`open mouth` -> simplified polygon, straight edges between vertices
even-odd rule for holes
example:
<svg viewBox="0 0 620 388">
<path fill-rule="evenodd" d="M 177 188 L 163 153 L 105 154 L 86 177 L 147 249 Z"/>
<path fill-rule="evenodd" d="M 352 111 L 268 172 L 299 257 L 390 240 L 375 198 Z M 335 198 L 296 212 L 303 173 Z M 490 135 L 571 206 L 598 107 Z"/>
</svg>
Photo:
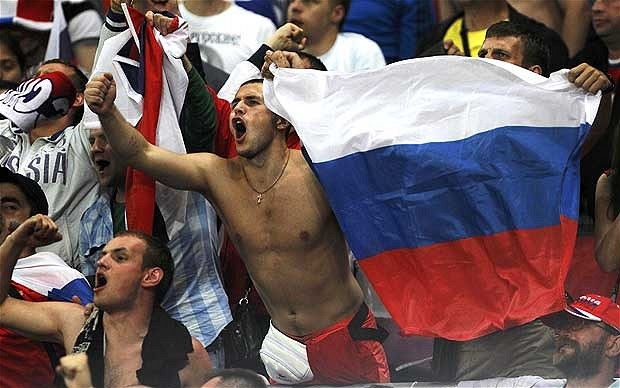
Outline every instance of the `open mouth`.
<svg viewBox="0 0 620 388">
<path fill-rule="evenodd" d="M 97 171 L 99 172 L 103 172 L 107 166 L 108 167 L 110 164 L 110 162 L 106 160 L 100 159 L 95 161 L 95 165 L 97 166 Z"/>
<path fill-rule="evenodd" d="M 246 127 L 242 120 L 240 119 L 233 119 L 233 121 L 232 122 L 236 140 L 240 140 L 245 135 L 246 131 Z"/>
<path fill-rule="evenodd" d="M 97 273 L 95 277 L 95 286 L 93 290 L 96 291 L 104 287 L 107 283 L 107 278 L 101 273 Z"/>
</svg>

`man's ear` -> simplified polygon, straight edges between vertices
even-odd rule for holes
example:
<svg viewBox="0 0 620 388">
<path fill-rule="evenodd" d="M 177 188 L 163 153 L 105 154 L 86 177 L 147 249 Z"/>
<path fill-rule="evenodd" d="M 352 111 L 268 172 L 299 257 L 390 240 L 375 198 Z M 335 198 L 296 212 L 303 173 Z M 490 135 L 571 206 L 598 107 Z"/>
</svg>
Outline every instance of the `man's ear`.
<svg viewBox="0 0 620 388">
<path fill-rule="evenodd" d="M 610 358 L 620 357 L 620 334 L 616 335 L 613 335 L 609 336 L 605 350 L 605 354 Z"/>
<path fill-rule="evenodd" d="M 535 65 L 531 66 L 527 69 L 539 75 L 542 75 L 542 67 L 539 65 Z"/>
<path fill-rule="evenodd" d="M 339 26 L 341 21 L 344 19 L 345 15 L 345 7 L 341 4 L 337 4 L 332 10 L 330 17 L 330 21 L 335 24 Z"/>
<path fill-rule="evenodd" d="M 77 92 L 73 103 L 72 107 L 79 107 L 84 105 L 84 93 L 82 92 Z"/>
<path fill-rule="evenodd" d="M 141 285 L 146 288 L 151 288 L 157 286 L 162 280 L 164 276 L 164 271 L 159 267 L 152 267 L 154 268 L 149 268 L 144 271 L 143 277 Z"/>
</svg>

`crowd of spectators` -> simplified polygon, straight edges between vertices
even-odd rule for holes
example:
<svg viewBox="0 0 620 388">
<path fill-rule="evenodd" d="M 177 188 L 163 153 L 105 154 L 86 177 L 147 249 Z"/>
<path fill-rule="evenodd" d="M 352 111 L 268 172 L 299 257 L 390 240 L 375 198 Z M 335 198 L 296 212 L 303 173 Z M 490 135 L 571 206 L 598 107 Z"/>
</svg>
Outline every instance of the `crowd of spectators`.
<svg viewBox="0 0 620 388">
<path fill-rule="evenodd" d="M 420 380 L 472 386 L 620 386 L 620 308 L 616 300 L 620 278 L 620 77 L 620 0 L 61 0 L 62 15 L 52 14 L 54 0 L 40 0 L 44 21 L 28 22 L 33 0 L 6 0 L 14 5 L 0 10 L 0 230 L 0 386 L 13 387 L 51 386 L 64 377 L 66 386 L 265 386 L 269 383 L 338 385 Z M 602 95 L 598 111 L 581 149 L 578 233 L 571 279 L 580 284 L 578 299 L 567 299 L 565 311 L 464 342 L 434 338 L 433 358 L 427 369 L 396 374 L 389 348 L 381 345 L 387 333 L 375 316 L 368 285 L 362 280 L 323 189 L 304 157 L 293 125 L 267 109 L 263 100 L 263 78 L 270 79 L 269 65 L 345 73 L 379 69 L 401 60 L 442 55 L 468 56 L 504 61 L 545 77 L 561 69 L 568 69 L 568 80 L 584 92 Z M 62 302 L 32 290 L 13 275 L 20 263 L 40 257 L 89 282 L 94 294 Z M 145 71 L 146 44 L 133 44 L 133 33 L 147 33 L 127 22 L 128 15 L 142 15 L 164 51 L 163 72 Z M 169 148 L 159 136 L 144 140 L 145 123 L 178 130 Z M 48 41 L 65 39 L 70 44 L 69 57 L 47 58 Z M 144 95 L 154 85 L 164 85 L 157 118 Z M 52 25 L 62 19 L 65 27 L 58 35 Z M 149 219 L 146 233 L 133 230 Z"/>
</svg>

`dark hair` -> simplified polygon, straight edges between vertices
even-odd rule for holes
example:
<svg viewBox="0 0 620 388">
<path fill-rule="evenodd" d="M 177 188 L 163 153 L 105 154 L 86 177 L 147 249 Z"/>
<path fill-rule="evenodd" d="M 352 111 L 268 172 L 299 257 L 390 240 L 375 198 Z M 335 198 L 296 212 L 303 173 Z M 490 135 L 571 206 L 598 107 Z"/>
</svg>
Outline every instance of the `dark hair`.
<svg viewBox="0 0 620 388">
<path fill-rule="evenodd" d="M 332 3 L 334 7 L 338 5 L 342 5 L 344 8 L 344 15 L 342 19 L 339 24 L 339 31 L 342 31 L 346 17 L 350 8 L 351 2 L 351 0 L 328 0 Z"/>
<path fill-rule="evenodd" d="M 225 369 L 214 369 L 209 373 L 207 381 L 220 376 L 221 380 L 218 386 L 225 387 L 261 388 L 266 388 L 267 386 L 264 380 L 255 372 L 251 370 L 239 368 L 229 368 Z"/>
<path fill-rule="evenodd" d="M 129 236 L 140 239 L 145 243 L 146 247 L 143 257 L 142 269 L 154 268 L 157 267 L 162 269 L 164 275 L 162 279 L 155 289 L 156 293 L 155 303 L 160 304 L 170 287 L 174 273 L 174 263 L 169 249 L 162 241 L 157 238 L 138 230 L 129 230 L 116 233 L 114 237 Z"/>
<path fill-rule="evenodd" d="M 20 46 L 18 41 L 6 30 L 2 30 L 0 33 L 0 43 L 4 44 L 15 56 L 17 60 L 18 64 L 23 75 L 26 69 L 26 59 L 24 54 Z"/>
<path fill-rule="evenodd" d="M 81 71 L 79 67 L 67 61 L 58 58 L 48 60 L 42 63 L 39 67 L 49 64 L 61 64 L 68 67 L 72 69 L 71 74 L 66 74 L 70 79 L 72 84 L 77 92 L 83 93 L 85 89 L 88 79 L 85 74 Z M 77 125 L 81 120 L 83 116 L 84 110 L 84 106 L 82 105 L 76 109 L 74 117 L 72 119 L 72 125 Z"/>
<path fill-rule="evenodd" d="M 309 69 L 312 69 L 322 71 L 327 71 L 327 69 L 322 61 L 317 57 L 313 55 L 303 51 L 297 51 L 298 55 L 303 59 L 307 59 L 309 61 L 310 65 Z"/>
<path fill-rule="evenodd" d="M 543 33 L 540 28 L 535 25 L 528 23 L 521 23 L 510 21 L 501 21 L 490 26 L 487 30 L 485 38 L 506 37 L 515 37 L 520 39 L 523 44 L 523 61 L 522 66 L 526 68 L 536 65 L 541 67 L 543 76 L 549 77 L 551 57 L 549 44 L 543 37 Z"/>
</svg>

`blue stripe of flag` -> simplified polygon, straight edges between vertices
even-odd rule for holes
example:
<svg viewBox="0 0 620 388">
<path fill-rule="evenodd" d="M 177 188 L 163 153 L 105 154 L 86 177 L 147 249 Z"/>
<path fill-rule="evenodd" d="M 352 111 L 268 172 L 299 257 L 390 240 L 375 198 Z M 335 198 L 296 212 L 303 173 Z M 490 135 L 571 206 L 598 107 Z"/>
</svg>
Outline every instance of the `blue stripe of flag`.
<svg viewBox="0 0 620 388">
<path fill-rule="evenodd" d="M 547 128 L 516 126 L 504 127 L 481 133 L 463 140 L 415 145 L 395 145 L 351 155 L 327 162 L 318 163 L 313 166 L 322 184 L 354 254 L 360 259 L 394 249 L 421 247 L 471 237 L 489 235 L 510 230 L 535 228 L 559 224 L 560 214 L 577 219 L 579 184 L 577 146 L 589 128 L 587 124 L 574 128 Z"/>
</svg>

